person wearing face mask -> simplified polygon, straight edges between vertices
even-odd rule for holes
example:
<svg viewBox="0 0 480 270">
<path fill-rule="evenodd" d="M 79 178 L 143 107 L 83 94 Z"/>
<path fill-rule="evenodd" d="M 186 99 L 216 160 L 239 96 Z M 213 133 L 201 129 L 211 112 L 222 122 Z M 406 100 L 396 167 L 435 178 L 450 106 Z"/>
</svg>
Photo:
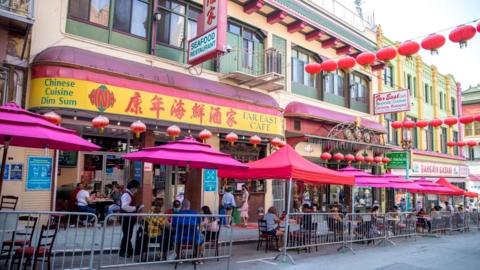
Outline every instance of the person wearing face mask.
<svg viewBox="0 0 480 270">
<path fill-rule="evenodd" d="M 171 215 L 174 214 L 178 214 L 180 211 L 182 207 L 182 203 L 178 200 L 174 200 L 172 204 L 172 208 L 169 209 L 165 211 L 165 214 Z M 168 221 L 171 222 L 172 218 L 170 216 Z"/>
<path fill-rule="evenodd" d="M 134 226 L 136 222 L 136 217 L 128 216 L 123 216 L 121 221 L 122 225 L 122 236 L 119 255 L 122 257 L 129 257 L 133 255 L 133 251 L 132 244 L 131 240 Z M 121 199 L 121 206 L 120 213 L 137 213 L 143 209 L 143 205 L 137 205 L 135 200 L 134 195 L 139 189 L 139 183 L 135 180 L 131 180 L 127 185 L 126 191 L 122 194 Z"/>
</svg>

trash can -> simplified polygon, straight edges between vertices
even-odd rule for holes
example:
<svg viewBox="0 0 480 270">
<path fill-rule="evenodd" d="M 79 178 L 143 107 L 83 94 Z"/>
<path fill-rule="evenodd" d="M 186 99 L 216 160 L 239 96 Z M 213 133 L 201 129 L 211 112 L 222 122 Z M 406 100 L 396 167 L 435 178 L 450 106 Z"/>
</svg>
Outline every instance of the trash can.
<svg viewBox="0 0 480 270">
<path fill-rule="evenodd" d="M 233 219 L 233 224 L 240 224 L 241 222 L 240 216 L 240 212 L 238 208 L 234 208 L 232 213 Z"/>
</svg>

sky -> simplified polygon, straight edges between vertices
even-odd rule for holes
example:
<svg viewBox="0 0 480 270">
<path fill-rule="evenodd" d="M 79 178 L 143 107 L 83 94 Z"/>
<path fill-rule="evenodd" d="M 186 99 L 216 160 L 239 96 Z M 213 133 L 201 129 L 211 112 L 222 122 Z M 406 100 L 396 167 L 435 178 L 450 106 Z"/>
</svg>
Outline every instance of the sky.
<svg viewBox="0 0 480 270">
<path fill-rule="evenodd" d="M 471 85 L 475 85 L 480 84 L 480 33 L 477 32 L 476 36 L 468 42 L 468 47 L 461 50 L 458 43 L 453 43 L 448 40 L 448 35 L 452 28 L 470 21 L 480 19 L 480 0 L 363 0 L 362 8 L 367 12 L 374 13 L 375 23 L 381 25 L 385 36 L 394 41 L 404 41 L 410 39 L 420 42 L 427 35 L 431 33 L 439 33 L 444 35 L 447 40 L 446 44 L 439 50 L 439 54 L 432 56 L 429 51 L 421 49 L 420 53 L 427 64 L 432 64 L 438 67 L 440 73 L 447 74 L 451 74 L 455 77 L 456 81 L 461 83 L 464 91 Z M 341 3 L 355 11 L 354 0 L 337 0 Z M 450 29 L 443 32 L 438 32 L 447 28 Z M 474 25 L 476 26 L 479 22 L 477 21 Z"/>
</svg>

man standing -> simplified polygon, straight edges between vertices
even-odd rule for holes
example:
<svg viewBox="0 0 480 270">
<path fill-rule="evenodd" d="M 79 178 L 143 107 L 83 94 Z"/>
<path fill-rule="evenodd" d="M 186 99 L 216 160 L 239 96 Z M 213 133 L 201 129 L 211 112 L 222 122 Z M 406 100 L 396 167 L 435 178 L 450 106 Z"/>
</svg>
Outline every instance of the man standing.
<svg viewBox="0 0 480 270">
<path fill-rule="evenodd" d="M 122 257 L 129 257 L 133 254 L 133 250 L 131 240 L 134 226 L 136 222 L 136 217 L 128 216 L 122 216 L 122 236 L 119 255 Z M 131 180 L 127 185 L 126 191 L 122 194 L 121 199 L 121 207 L 120 212 L 129 214 L 140 212 L 144 205 L 137 206 L 135 199 L 133 195 L 137 192 L 139 188 L 139 183 L 135 180 Z"/>
<path fill-rule="evenodd" d="M 235 199 L 232 193 L 232 189 L 230 186 L 224 194 L 222 200 L 222 205 L 225 209 L 226 211 L 227 219 L 225 227 L 229 228 L 232 222 L 232 216 L 233 208 L 237 206 L 236 205 Z"/>
</svg>

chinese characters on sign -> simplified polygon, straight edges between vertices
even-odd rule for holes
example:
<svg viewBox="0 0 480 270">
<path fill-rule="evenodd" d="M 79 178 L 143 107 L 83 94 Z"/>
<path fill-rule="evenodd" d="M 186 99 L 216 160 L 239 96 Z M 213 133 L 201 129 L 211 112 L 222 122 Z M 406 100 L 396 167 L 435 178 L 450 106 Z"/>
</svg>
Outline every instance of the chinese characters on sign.
<svg viewBox="0 0 480 270">
<path fill-rule="evenodd" d="M 204 0 L 204 7 L 203 11 L 205 15 L 204 16 L 204 29 L 207 30 L 217 26 L 218 22 L 217 18 L 218 14 L 218 5 L 220 1 L 221 0 Z"/>
<path fill-rule="evenodd" d="M 396 112 L 409 111 L 410 109 L 410 94 L 409 90 L 401 90 L 395 91 L 374 94 L 373 98 L 374 108 L 374 114 L 383 114 Z"/>
<path fill-rule="evenodd" d="M 63 96 L 59 94 L 50 94 L 45 89 L 45 81 L 51 78 L 33 78 L 30 99 L 30 107 L 40 108 L 44 107 L 53 108 L 63 108 L 108 113 L 166 121 L 206 126 L 241 130 L 263 134 L 273 134 L 278 135 L 282 134 L 282 119 L 281 114 L 278 110 L 271 108 L 257 108 L 252 111 L 244 109 L 249 107 L 241 102 L 221 98 L 209 99 L 213 103 L 202 102 L 193 95 L 175 91 L 175 96 L 163 94 L 173 92 L 163 87 L 158 87 L 159 92 L 145 91 L 107 85 L 101 85 L 102 90 L 97 90 L 100 86 L 94 82 L 63 78 L 55 78 L 56 81 L 64 81 L 63 85 L 71 85 L 72 87 L 64 86 L 65 91 L 70 92 L 69 96 L 74 102 L 66 104 L 59 101 Z M 92 98 L 91 93 L 94 88 L 96 93 L 108 93 L 109 102 L 103 103 L 99 107 L 98 97 Z M 41 102 L 48 99 L 47 103 Z"/>
</svg>

